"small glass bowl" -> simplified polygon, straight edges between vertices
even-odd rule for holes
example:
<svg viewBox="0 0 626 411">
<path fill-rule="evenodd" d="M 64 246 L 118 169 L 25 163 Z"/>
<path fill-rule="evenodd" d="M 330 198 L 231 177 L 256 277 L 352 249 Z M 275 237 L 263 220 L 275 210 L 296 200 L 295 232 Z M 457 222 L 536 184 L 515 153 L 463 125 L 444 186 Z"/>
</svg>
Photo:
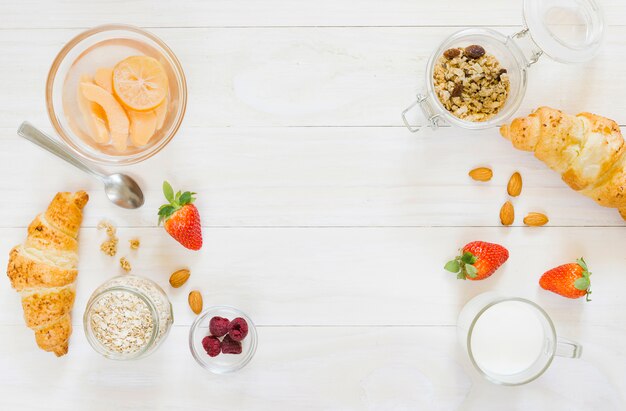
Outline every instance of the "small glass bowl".
<svg viewBox="0 0 626 411">
<path fill-rule="evenodd" d="M 196 319 L 191 326 L 189 336 L 189 345 L 191 353 L 195 360 L 204 368 L 215 374 L 225 374 L 234 372 L 239 370 L 248 364 L 256 352 L 257 344 L 257 335 L 254 323 L 245 313 L 233 307 L 227 306 L 212 306 L 203 311 Z M 242 342 L 242 354 L 220 354 L 215 357 L 211 357 L 207 354 L 202 345 L 202 339 L 206 336 L 210 335 L 209 328 L 209 320 L 215 316 L 220 316 L 232 320 L 238 317 L 245 319 L 248 324 L 248 334 Z"/>
<path fill-rule="evenodd" d="M 55 58 L 49 72 L 46 87 L 46 103 L 48 114 L 54 128 L 63 141 L 76 153 L 82 157 L 95 162 L 108 165 L 125 165 L 137 163 L 152 156 L 165 147 L 178 131 L 185 113 L 187 98 L 187 90 L 185 77 L 181 64 L 169 47 L 154 35 L 137 27 L 126 25 L 103 25 L 82 32 L 67 43 Z M 127 150 L 121 153 L 117 152 L 110 146 L 97 144 L 81 127 L 82 119 L 75 102 L 80 75 L 85 74 L 93 76 L 97 67 L 111 67 L 116 63 L 127 57 L 142 54 L 152 56 L 163 65 L 169 80 L 168 111 L 163 126 L 155 134 L 146 146 L 138 147 L 129 146 Z"/>
</svg>

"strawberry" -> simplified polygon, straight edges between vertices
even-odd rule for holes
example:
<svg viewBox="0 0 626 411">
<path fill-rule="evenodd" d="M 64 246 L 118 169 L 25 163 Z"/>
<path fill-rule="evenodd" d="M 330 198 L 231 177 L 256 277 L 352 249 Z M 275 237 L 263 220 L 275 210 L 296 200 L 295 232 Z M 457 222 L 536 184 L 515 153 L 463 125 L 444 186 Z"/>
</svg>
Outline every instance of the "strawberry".
<svg viewBox="0 0 626 411">
<path fill-rule="evenodd" d="M 196 193 L 186 191 L 182 193 L 179 191 L 175 194 L 170 184 L 166 181 L 163 182 L 163 191 L 166 199 L 169 203 L 161 206 L 158 211 L 159 219 L 159 226 L 163 221 L 165 230 L 175 239 L 185 247 L 192 250 L 199 250 L 202 246 L 202 236 L 200 218 L 197 208 L 192 204 L 195 200 L 194 196 Z"/>
<path fill-rule="evenodd" d="M 551 291 L 564 297 L 575 299 L 585 296 L 587 301 L 590 301 L 589 295 L 591 294 L 590 285 L 590 278 L 591 272 L 589 272 L 587 265 L 582 257 L 574 263 L 565 264 L 552 269 L 543 274 L 539 281 L 539 285 L 546 290 Z"/>
<path fill-rule="evenodd" d="M 481 241 L 475 241 L 469 243 L 462 248 L 460 255 L 446 264 L 444 268 L 449 272 L 457 273 L 457 279 L 481 280 L 491 276 L 500 266 L 506 262 L 509 256 L 508 250 L 500 245 Z"/>
</svg>

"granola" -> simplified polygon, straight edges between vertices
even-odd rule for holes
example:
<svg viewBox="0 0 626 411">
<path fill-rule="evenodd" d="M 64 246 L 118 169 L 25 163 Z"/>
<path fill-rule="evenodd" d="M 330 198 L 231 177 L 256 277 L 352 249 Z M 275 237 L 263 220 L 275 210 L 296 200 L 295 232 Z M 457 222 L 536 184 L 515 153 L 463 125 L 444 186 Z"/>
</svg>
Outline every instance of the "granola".
<svg viewBox="0 0 626 411">
<path fill-rule="evenodd" d="M 461 119 L 474 122 L 486 121 L 495 116 L 504 105 L 509 94 L 510 84 L 508 73 L 500 64 L 496 57 L 487 53 L 484 48 L 478 45 L 471 45 L 465 48 L 452 48 L 445 51 L 436 62 L 433 75 L 435 92 L 442 105 L 455 116 Z"/>
<path fill-rule="evenodd" d="M 100 229 L 106 229 L 108 239 L 101 243 L 100 250 L 105 254 L 111 256 L 115 256 L 117 252 L 117 247 L 119 240 L 116 234 L 116 230 L 114 226 L 110 223 L 105 221 L 101 221 L 96 228 Z"/>
<path fill-rule="evenodd" d="M 120 260 L 120 265 L 122 269 L 126 272 L 130 272 L 132 268 L 130 263 L 125 257 L 121 257 Z"/>
<path fill-rule="evenodd" d="M 140 240 L 136 238 L 129 240 L 130 246 L 131 249 L 134 250 L 138 249 L 140 246 Z"/>
</svg>

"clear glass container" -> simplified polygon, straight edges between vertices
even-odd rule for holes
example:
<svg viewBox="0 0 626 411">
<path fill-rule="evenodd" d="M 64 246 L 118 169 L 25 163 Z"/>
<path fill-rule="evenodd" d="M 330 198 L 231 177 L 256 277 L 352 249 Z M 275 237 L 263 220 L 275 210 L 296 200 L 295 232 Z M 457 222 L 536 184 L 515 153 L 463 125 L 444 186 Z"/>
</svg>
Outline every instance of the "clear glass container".
<svg viewBox="0 0 626 411">
<path fill-rule="evenodd" d="M 256 352 L 257 344 L 257 334 L 255 326 L 250 317 L 241 311 L 233 307 L 227 306 L 214 306 L 206 309 L 198 316 L 190 328 L 189 337 L 189 347 L 192 355 L 198 364 L 209 371 L 215 374 L 225 374 L 234 372 L 239 370 L 246 366 L 251 360 Z M 210 335 L 209 328 L 210 319 L 215 316 L 223 317 L 232 320 L 238 317 L 244 318 L 248 325 L 248 334 L 242 342 L 242 354 L 221 354 L 215 357 L 211 357 L 207 354 L 202 345 L 202 340 L 205 336 Z"/>
<path fill-rule="evenodd" d="M 84 329 L 87 339 L 95 351 L 110 359 L 125 360 L 142 358 L 153 352 L 165 339 L 173 323 L 173 313 L 171 304 L 163 289 L 153 281 L 136 275 L 120 275 L 107 281 L 97 288 L 89 299 L 83 318 Z"/>
<path fill-rule="evenodd" d="M 530 66 L 536 62 L 543 53 L 560 62 L 567 63 L 576 63 L 590 60 L 598 51 L 603 39 L 605 28 L 603 17 L 600 9 L 594 0 L 524 0 L 523 11 L 525 26 L 520 32 L 507 36 L 492 29 L 476 28 L 464 29 L 449 36 L 431 56 L 428 62 L 425 75 L 425 91 L 417 95 L 417 100 L 402 112 L 403 122 L 410 131 L 415 132 L 420 128 L 412 125 L 408 115 L 414 107 L 419 107 L 426 118 L 430 127 L 435 129 L 442 125 L 451 125 L 466 129 L 485 129 L 504 123 L 516 112 L 524 98 L 527 84 L 527 73 Z M 440 56 L 449 48 L 469 46 L 473 44 L 481 45 L 489 53 L 496 57 L 509 76 L 510 88 L 506 102 L 496 114 L 486 121 L 474 122 L 458 118 L 446 109 L 436 95 L 433 76 L 435 65 Z"/>
<path fill-rule="evenodd" d="M 69 41 L 61 50 L 54 60 L 48 75 L 46 87 L 46 103 L 48 114 L 54 128 L 63 141 L 77 154 L 84 158 L 98 163 L 110 165 L 126 165 L 136 163 L 152 156 L 165 147 L 178 131 L 185 113 L 187 98 L 187 90 L 185 77 L 181 64 L 170 48 L 162 41 L 151 33 L 133 26 L 123 25 L 106 25 L 93 28 L 81 33 Z M 78 89 L 81 75 L 93 76 L 97 68 L 112 68 L 121 60 L 133 55 L 145 55 L 156 58 L 163 67 L 168 78 L 167 112 L 163 124 L 146 145 L 135 147 L 131 145 L 123 152 L 118 152 L 110 145 L 97 144 L 89 134 L 77 102 Z"/>
</svg>

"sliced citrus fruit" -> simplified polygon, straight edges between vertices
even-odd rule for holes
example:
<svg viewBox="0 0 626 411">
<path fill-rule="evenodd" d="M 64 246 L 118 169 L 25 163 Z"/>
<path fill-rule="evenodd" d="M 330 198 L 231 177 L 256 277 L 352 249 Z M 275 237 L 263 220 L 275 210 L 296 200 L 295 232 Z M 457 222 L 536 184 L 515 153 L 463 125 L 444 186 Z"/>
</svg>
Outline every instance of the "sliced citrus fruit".
<svg viewBox="0 0 626 411">
<path fill-rule="evenodd" d="M 94 80 L 95 84 L 96 84 L 104 89 L 109 93 L 113 93 L 112 80 L 113 73 L 113 69 L 109 68 L 101 68 L 96 71 L 94 76 Z"/>
<path fill-rule="evenodd" d="M 156 131 L 157 119 L 154 111 L 141 112 L 129 110 L 128 114 L 130 121 L 130 140 L 135 146 L 140 147 L 148 143 Z"/>
<path fill-rule="evenodd" d="M 163 102 L 158 106 L 156 107 L 154 111 L 156 116 L 157 121 L 156 128 L 158 130 L 160 130 L 164 124 L 167 113 L 168 105 L 168 100 L 166 97 Z"/>
<path fill-rule="evenodd" d="M 113 71 L 113 89 L 115 94 L 122 103 L 127 107 L 133 110 L 140 111 L 147 111 L 153 109 L 163 102 L 167 94 L 168 88 L 168 81 L 167 76 L 163 67 L 156 59 L 148 56 L 132 56 L 123 60 L 116 65 Z"/>
<path fill-rule="evenodd" d="M 106 144 L 109 140 L 109 132 L 106 125 L 106 116 L 102 108 L 98 104 L 88 100 L 80 90 L 77 96 L 78 106 L 89 132 L 89 136 L 98 144 Z M 80 83 L 92 83 L 92 77 L 85 75 L 80 78 Z"/>
<path fill-rule="evenodd" d="M 80 84 L 80 90 L 84 97 L 88 100 L 98 104 L 105 112 L 111 136 L 113 147 L 120 152 L 126 150 L 130 124 L 126 113 L 123 108 L 118 102 L 115 97 L 102 88 L 94 84 L 84 82 Z"/>
</svg>

